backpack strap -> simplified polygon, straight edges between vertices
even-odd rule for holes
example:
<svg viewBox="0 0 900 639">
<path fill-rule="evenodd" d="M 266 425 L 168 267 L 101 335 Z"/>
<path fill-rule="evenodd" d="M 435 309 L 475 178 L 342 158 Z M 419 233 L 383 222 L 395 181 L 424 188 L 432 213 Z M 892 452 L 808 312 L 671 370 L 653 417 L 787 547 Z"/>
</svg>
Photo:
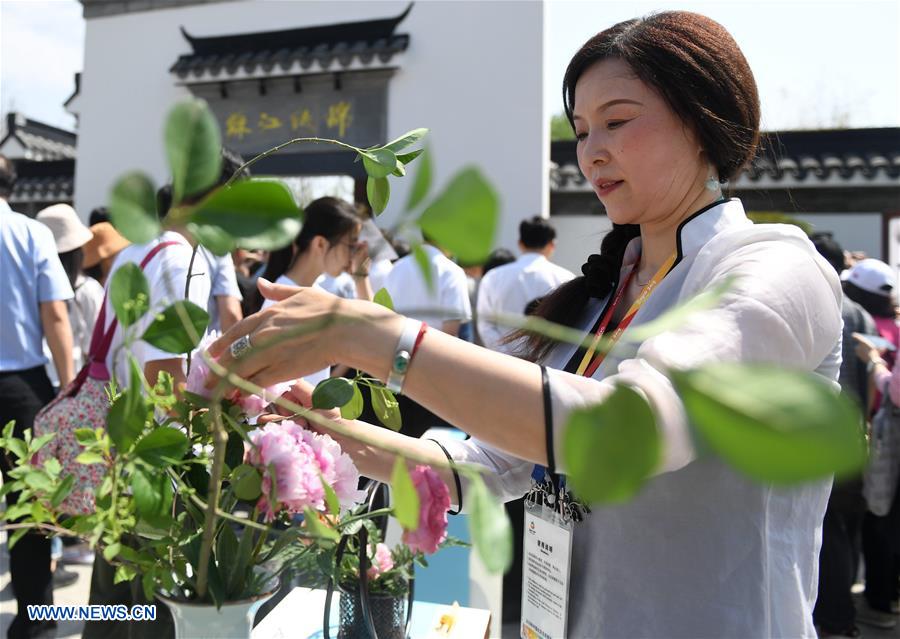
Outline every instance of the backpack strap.
<svg viewBox="0 0 900 639">
<path fill-rule="evenodd" d="M 105 362 L 113 339 L 118 326 L 118 319 L 113 317 L 108 328 L 104 331 L 106 316 L 108 289 L 104 293 L 103 302 L 92 335 L 89 353 L 87 376 L 94 379 L 107 380 L 111 377 Z M 151 249 L 139 264 L 142 272 L 149 262 L 165 247 L 180 244 L 176 241 L 166 241 L 158 244 Z"/>
</svg>

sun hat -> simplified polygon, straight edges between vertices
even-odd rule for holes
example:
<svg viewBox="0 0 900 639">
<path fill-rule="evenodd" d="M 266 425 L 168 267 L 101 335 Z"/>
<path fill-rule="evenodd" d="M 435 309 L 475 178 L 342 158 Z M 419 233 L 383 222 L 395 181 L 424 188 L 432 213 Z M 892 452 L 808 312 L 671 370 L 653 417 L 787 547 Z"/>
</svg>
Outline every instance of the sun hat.
<svg viewBox="0 0 900 639">
<path fill-rule="evenodd" d="M 847 273 L 846 280 L 861 289 L 869 292 L 885 296 L 889 296 L 895 286 L 897 279 L 897 274 L 889 265 L 877 259 L 867 258 L 856 263 Z"/>
<path fill-rule="evenodd" d="M 102 260 L 115 254 L 130 245 L 129 241 L 119 234 L 117 230 L 108 222 L 101 222 L 90 227 L 93 237 L 84 247 L 84 268 L 90 268 L 98 264 Z"/>
<path fill-rule="evenodd" d="M 37 214 L 36 219 L 50 228 L 56 243 L 58 253 L 66 253 L 83 246 L 92 239 L 92 233 L 79 218 L 76 212 L 70 205 L 59 203 L 43 209 Z"/>
</svg>

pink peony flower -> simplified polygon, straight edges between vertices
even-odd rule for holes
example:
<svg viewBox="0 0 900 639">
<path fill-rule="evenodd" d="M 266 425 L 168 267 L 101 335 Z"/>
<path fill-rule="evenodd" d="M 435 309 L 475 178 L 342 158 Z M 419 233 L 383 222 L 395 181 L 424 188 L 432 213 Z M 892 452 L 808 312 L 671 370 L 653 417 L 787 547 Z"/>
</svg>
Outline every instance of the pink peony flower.
<svg viewBox="0 0 900 639">
<path fill-rule="evenodd" d="M 410 475 L 419 497 L 420 503 L 419 525 L 417 529 L 404 531 L 402 541 L 415 552 L 422 552 L 428 554 L 434 553 L 447 535 L 447 511 L 450 507 L 450 497 L 449 490 L 436 472 L 428 466 L 418 465 Z"/>
<path fill-rule="evenodd" d="M 350 456 L 342 451 L 339 444 L 326 434 L 319 434 L 301 427 L 297 435 L 313 449 L 324 481 L 333 488 L 343 508 L 348 508 L 361 502 L 365 497 L 365 490 L 358 490 L 359 473 Z"/>
<path fill-rule="evenodd" d="M 209 368 L 202 354 L 206 351 L 207 347 L 216 339 L 216 335 L 207 335 L 201 341 L 191 359 L 191 366 L 186 381 L 185 389 L 190 392 L 208 399 L 212 396 L 212 390 L 205 388 L 205 384 L 210 373 Z"/>
<path fill-rule="evenodd" d="M 258 506 L 264 512 L 267 521 L 272 521 L 279 512 L 300 513 L 307 507 L 321 511 L 325 508 L 323 487 L 320 478 L 320 470 L 313 451 L 309 445 L 297 439 L 291 431 L 291 427 L 298 427 L 292 421 L 271 423 L 248 434 L 253 445 L 245 456 L 245 461 L 260 469 L 262 476 L 262 494 Z"/>
<path fill-rule="evenodd" d="M 369 579 L 374 580 L 384 573 L 392 569 L 394 566 L 393 558 L 390 550 L 386 544 L 382 543 L 378 543 L 375 548 L 374 556 L 372 558 L 371 566 L 366 572 Z"/>
<path fill-rule="evenodd" d="M 256 395 L 249 395 L 238 392 L 233 396 L 233 401 L 240 406 L 242 410 L 249 419 L 255 418 L 262 414 L 271 403 L 279 398 L 291 388 L 295 382 L 284 382 L 265 388 L 262 396 Z"/>
<path fill-rule="evenodd" d="M 249 433 L 250 440 L 254 445 L 245 452 L 245 462 L 257 466 L 263 477 L 262 496 L 257 504 L 269 522 L 282 510 L 292 513 L 301 513 L 306 506 L 319 511 L 326 511 L 324 481 L 333 487 L 342 505 L 347 507 L 359 502 L 364 498 L 365 492 L 357 489 L 359 474 L 351 459 L 330 436 L 313 433 L 294 421 L 286 420 L 270 423 Z M 274 479 L 271 471 L 274 466 Z"/>
</svg>

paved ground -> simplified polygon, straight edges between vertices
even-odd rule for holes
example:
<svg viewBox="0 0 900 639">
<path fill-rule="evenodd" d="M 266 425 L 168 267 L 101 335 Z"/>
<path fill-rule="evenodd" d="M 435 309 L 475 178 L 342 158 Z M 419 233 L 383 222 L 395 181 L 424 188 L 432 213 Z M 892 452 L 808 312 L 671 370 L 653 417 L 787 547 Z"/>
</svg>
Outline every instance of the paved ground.
<svg viewBox="0 0 900 639">
<path fill-rule="evenodd" d="M 0 535 L 0 592 L 0 639 L 5 639 L 8 626 L 11 622 L 15 613 L 15 604 L 8 573 L 8 556 L 2 532 Z M 68 587 L 56 590 L 54 594 L 55 603 L 63 605 L 82 605 L 87 603 L 89 588 L 91 566 L 67 565 L 68 569 L 74 570 L 79 573 L 79 580 Z M 893 630 L 887 631 L 861 626 L 864 639 L 900 639 L 900 624 Z M 57 633 L 57 639 L 80 638 L 82 624 L 78 622 L 62 622 Z M 515 625 L 503 626 L 502 639 L 512 639 L 517 637 Z"/>
</svg>

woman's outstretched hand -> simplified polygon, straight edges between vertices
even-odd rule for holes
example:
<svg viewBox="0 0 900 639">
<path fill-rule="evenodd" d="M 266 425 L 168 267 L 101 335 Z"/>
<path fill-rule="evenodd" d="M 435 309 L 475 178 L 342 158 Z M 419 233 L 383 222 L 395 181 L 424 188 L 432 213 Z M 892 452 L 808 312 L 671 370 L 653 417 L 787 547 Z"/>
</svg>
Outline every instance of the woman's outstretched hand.
<svg viewBox="0 0 900 639">
<path fill-rule="evenodd" d="M 277 303 L 236 323 L 208 348 L 210 355 L 229 371 L 255 384 L 265 387 L 281 381 L 298 378 L 341 362 L 361 369 L 362 362 L 353 360 L 360 352 L 374 357 L 378 370 L 371 370 L 371 374 L 386 372 L 397 336 L 382 356 L 384 336 L 380 333 L 395 331 L 399 337 L 401 318 L 383 307 L 358 300 L 344 300 L 314 287 L 293 287 L 274 284 L 260 277 L 258 284 L 262 296 Z M 249 337 L 251 348 L 237 359 L 230 348 L 234 342 L 245 336 Z M 207 381 L 207 387 L 214 387 L 218 380 L 212 376 Z M 383 367 L 378 360 L 383 358 Z"/>
</svg>

